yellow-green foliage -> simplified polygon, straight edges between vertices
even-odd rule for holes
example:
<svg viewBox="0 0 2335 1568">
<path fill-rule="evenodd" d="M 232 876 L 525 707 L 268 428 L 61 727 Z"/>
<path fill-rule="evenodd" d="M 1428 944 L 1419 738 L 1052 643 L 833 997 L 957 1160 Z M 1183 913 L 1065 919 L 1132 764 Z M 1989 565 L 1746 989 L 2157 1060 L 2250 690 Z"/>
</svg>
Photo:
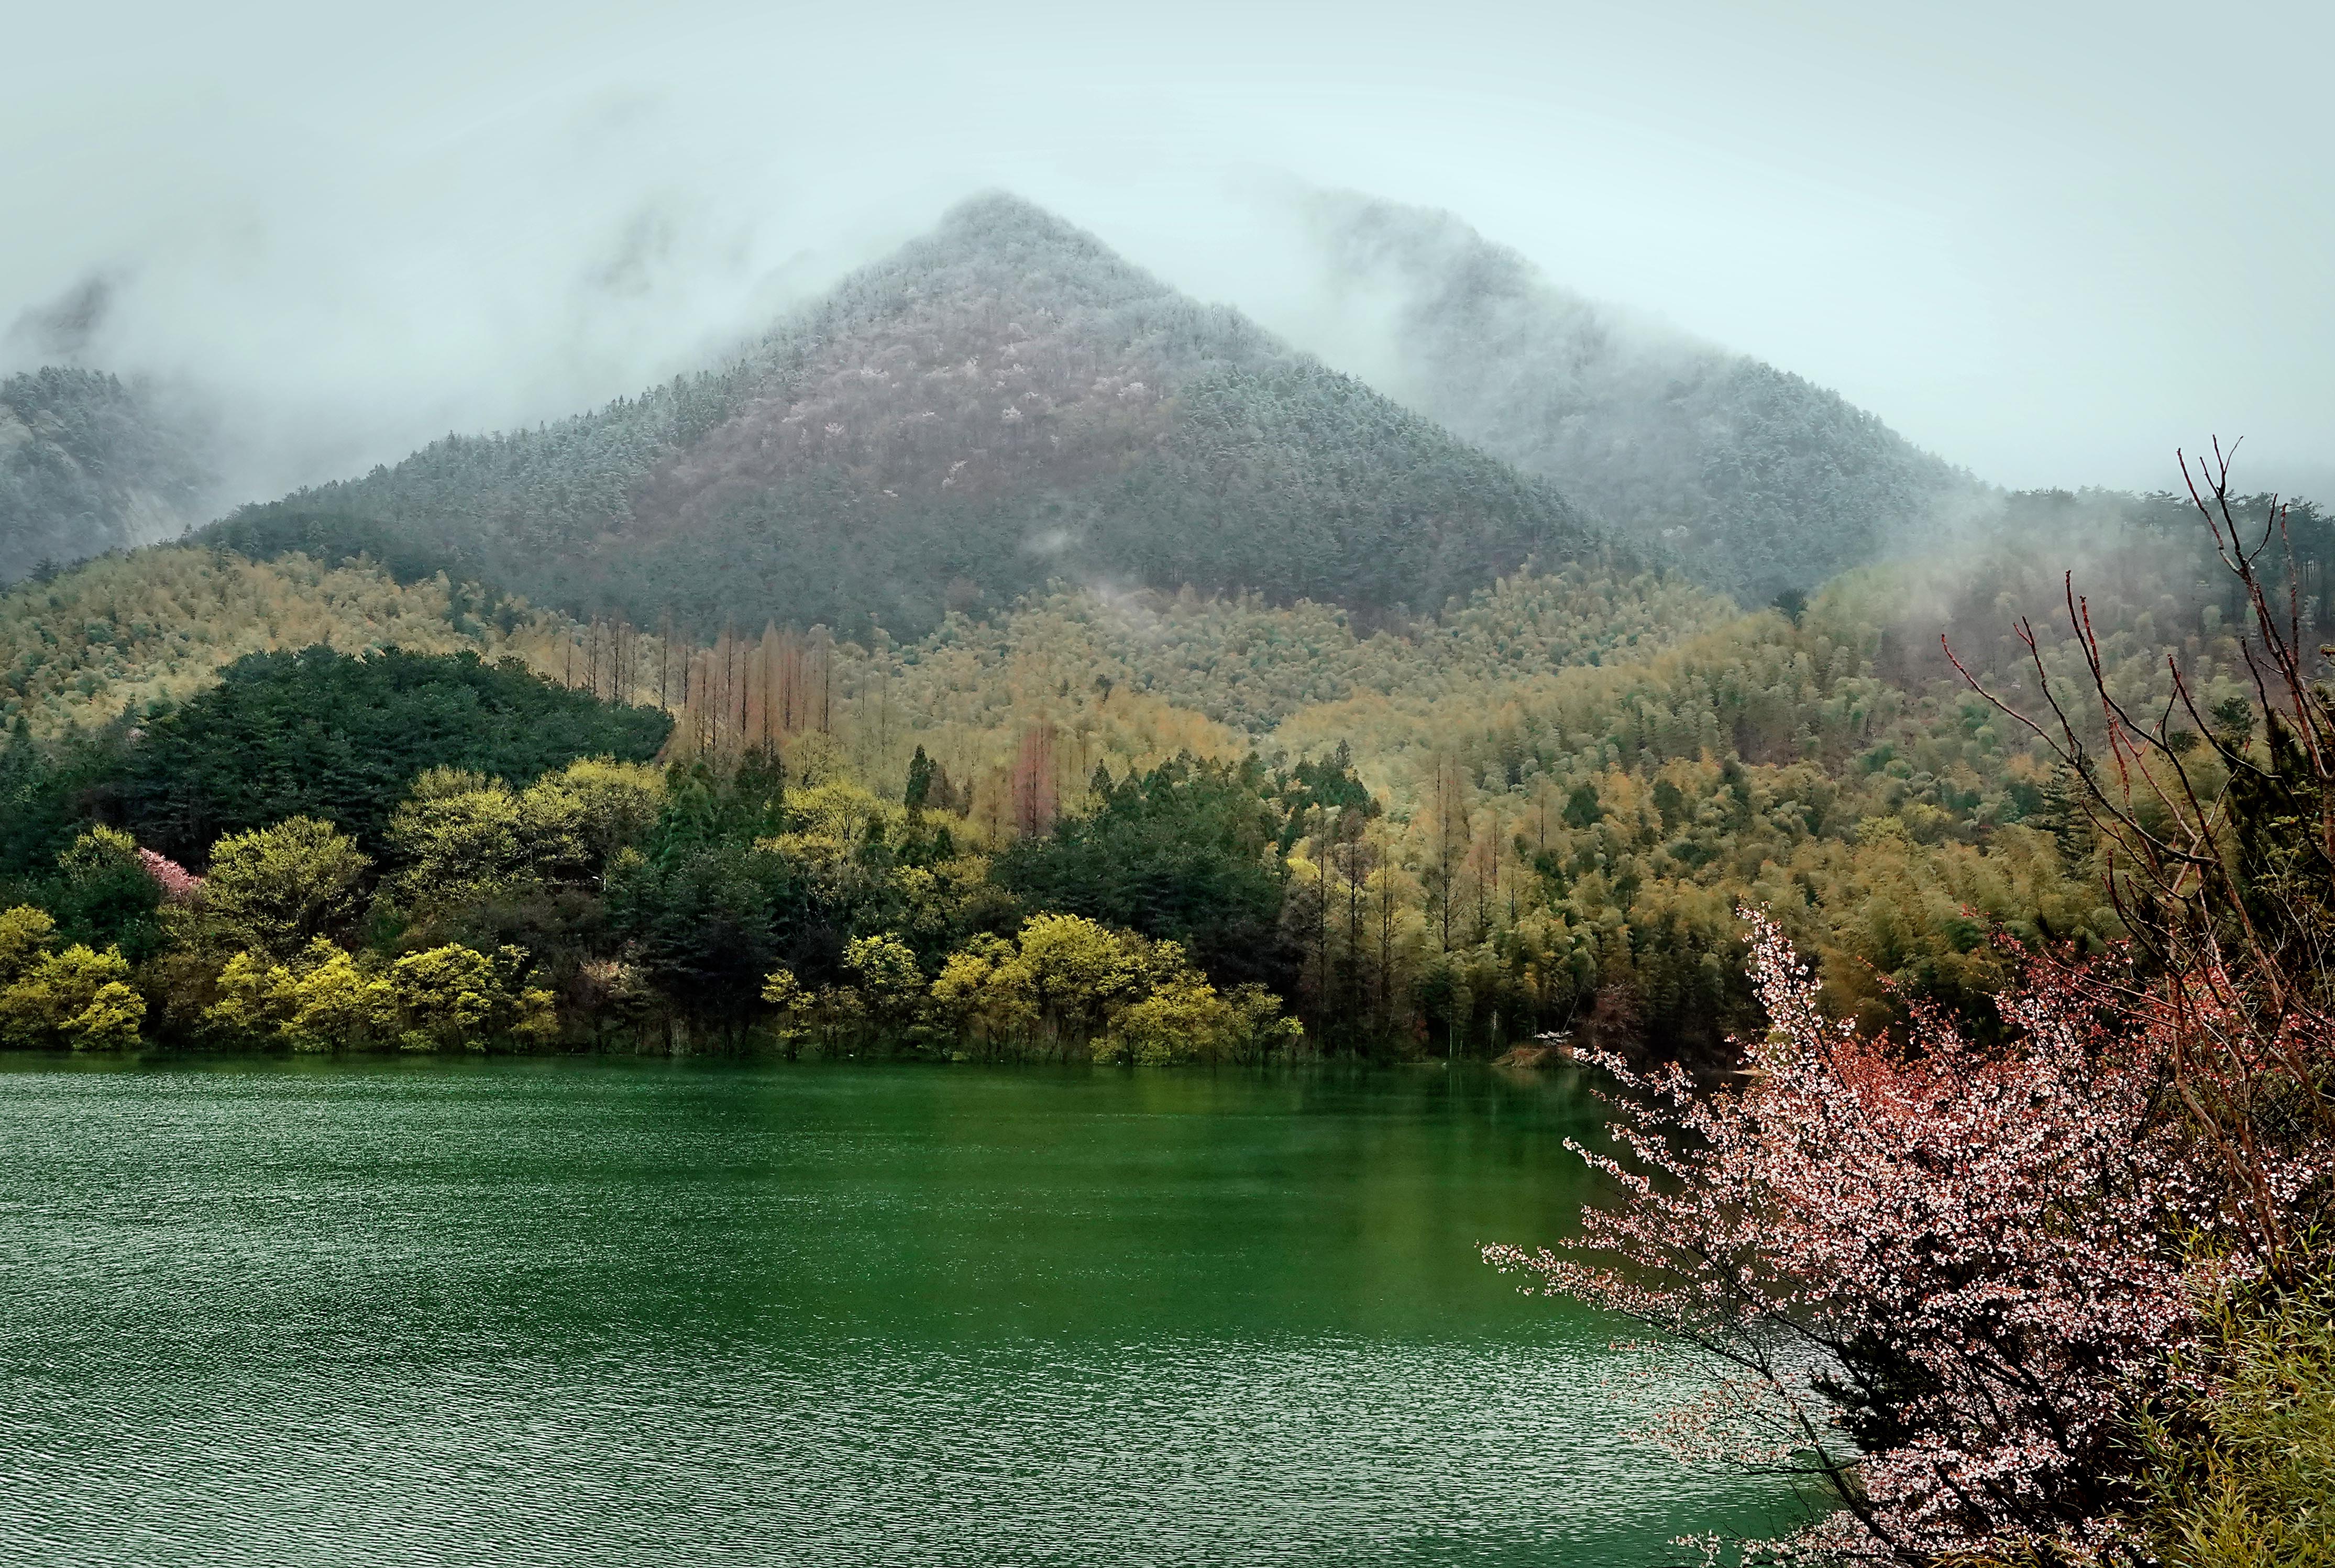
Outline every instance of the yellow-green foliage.
<svg viewBox="0 0 2335 1568">
<path fill-rule="evenodd" d="M 770 1007 L 771 1032 L 790 1050 L 805 1037 L 816 1033 L 832 1038 L 872 1027 L 890 1037 L 916 1025 L 927 1000 L 928 986 L 915 952 L 895 934 L 886 933 L 849 940 L 846 944 L 843 965 L 850 982 L 810 991 L 783 965 L 773 971 L 764 980 L 761 998 Z"/>
<path fill-rule="evenodd" d="M 1076 815 L 1099 763 L 1120 778 L 1183 752 L 1224 759 L 1258 748 L 1275 767 L 1351 745 L 1356 771 L 1387 809 L 1365 823 L 1306 820 L 1287 866 L 1284 937 L 1304 959 L 1298 1001 L 1309 1021 L 1418 1040 L 1416 1022 L 1479 1044 L 1578 1019 L 1685 1043 L 1742 1020 L 1737 902 L 1767 904 L 1823 969 L 1831 1003 L 1878 1023 L 1910 993 L 1973 1004 L 2008 973 L 1988 929 L 2092 946 L 2117 933 L 2096 851 L 2068 788 L 2028 734 L 1971 694 L 1935 651 L 1942 624 L 1969 663 L 2016 698 L 2033 693 L 2010 624 L 2036 615 L 2056 689 L 2083 690 L 2073 644 L 2047 632 L 2059 573 L 2011 554 L 1999 560 L 1873 567 L 1834 581 L 1798 615 L 1744 611 L 1679 583 L 1576 570 L 1509 577 L 1431 618 L 1369 626 L 1330 606 L 1059 589 L 988 624 L 955 618 L 912 646 L 877 634 L 814 659 L 823 733 L 786 733 L 788 828 L 761 842 L 842 941 L 888 931 L 930 962 L 971 930 L 1003 928 L 984 857 L 1052 804 Z M 439 584 L 401 589 L 364 569 L 326 574 L 295 557 L 265 568 L 182 548 L 102 562 L 0 599 L 0 639 L 44 670 L 41 702 L 102 717 L 151 679 L 200 681 L 215 659 L 276 642 L 339 640 L 435 616 L 457 640 L 499 634 L 462 616 L 463 595 Z M 408 918 L 407 939 L 494 944 L 517 930 L 455 918 L 520 884 L 586 889 L 619 845 L 642 840 L 664 798 L 646 773 L 582 762 L 523 791 L 485 779 L 425 779 L 392 830 L 386 889 Z M 2211 606 L 2185 608 L 2141 576 L 2098 620 L 2108 687 L 2138 711 L 2159 706 L 2164 654 L 2176 653 L 2207 706 L 2238 692 L 2242 670 Z M 554 617 L 523 617 L 500 644 L 546 668 L 644 697 L 670 673 L 656 639 L 586 635 Z M 225 882 L 195 924 L 286 966 L 317 931 L 347 928 L 353 908 L 257 910 L 230 840 Z M 951 856 L 895 854 L 915 833 L 896 797 L 917 747 L 947 775 Z M 876 1018 L 886 988 L 821 965 L 805 1019 Z M 728 657 L 693 686 L 693 702 L 713 691 L 735 736 L 769 724 L 770 690 L 734 681 Z M 1109 1032 L 1068 1014 L 1010 1022 L 1003 992 L 964 1013 L 972 1028 L 1050 1040 Z M 647 958 L 595 953 L 590 974 L 620 977 Z M 684 724 L 675 755 L 706 739 Z"/>
<path fill-rule="evenodd" d="M 187 696 L 212 683 L 218 667 L 249 653 L 320 644 L 354 653 L 394 644 L 421 653 L 475 649 L 488 655 L 529 651 L 546 637 L 533 616 L 523 617 L 518 648 L 490 623 L 459 626 L 453 589 L 443 576 L 405 586 L 371 566 L 326 568 L 298 555 L 263 564 L 191 547 L 160 547 L 88 562 L 46 584 L 26 582 L 0 594 L 0 720 L 24 715 L 36 735 L 48 735 Z"/>
<path fill-rule="evenodd" d="M 994 1044 L 1046 1041 L 1064 1050 L 1086 1046 L 1094 1060 L 1162 1064 L 1196 1060 L 1254 1060 L 1303 1040 L 1296 1021 L 1281 1016 L 1279 1000 L 1255 984 L 1220 993 L 1173 943 L 1152 942 L 1073 915 L 1038 915 L 1026 919 L 1016 939 L 980 936 L 948 957 L 929 992 L 933 1007 L 955 1031 Z M 792 1001 L 791 976 L 776 976 L 766 999 Z"/>
<path fill-rule="evenodd" d="M 284 963 L 315 938 L 345 928 L 357 915 L 370 861 L 349 837 L 316 818 L 295 817 L 274 826 L 221 838 L 215 844 L 197 923 L 204 934 L 220 946 L 254 950 Z"/>
<path fill-rule="evenodd" d="M 493 959 L 466 947 L 447 945 L 400 957 L 390 966 L 387 977 L 392 1030 L 403 1049 L 426 1050 L 455 1047 L 481 1048 L 489 1037 L 547 1038 L 555 1031 L 554 1000 L 549 992 L 519 983 L 527 956 L 517 948 L 505 948 Z"/>
<path fill-rule="evenodd" d="M 819 997 L 803 986 L 792 971 L 781 966 L 765 978 L 761 999 L 771 1009 L 772 1032 L 789 1046 L 809 1033 L 820 1021 Z"/>
<path fill-rule="evenodd" d="M 1797 622 L 1774 610 L 1739 615 L 1639 660 L 1368 692 L 1293 712 L 1272 736 L 1284 755 L 1323 755 L 1345 741 L 1390 814 L 1363 848 L 1370 876 L 1390 866 L 1419 883 L 1426 941 L 1411 958 L 1293 900 L 1292 934 L 1309 949 L 1313 983 L 1402 990 L 1421 977 L 1489 1023 L 1490 1006 L 1563 1011 L 1610 994 L 1663 1027 L 1719 1016 L 1738 968 L 1731 906 L 1740 898 L 1768 904 L 1826 971 L 1828 1002 L 1877 1023 L 1897 1010 L 1882 981 L 1957 1004 L 1998 986 L 2008 966 L 1986 931 L 2093 946 L 2119 932 L 2078 799 L 2027 732 L 1972 694 L 1936 649 L 1954 572 L 1907 565 L 1861 572 L 1831 586 Z M 2138 712 L 2164 706 L 2166 610 L 2127 609 L 2100 624 L 2108 687 Z M 1955 634 L 1962 656 L 2016 701 L 2035 690 L 2010 630 L 2020 611 L 2049 608 L 2005 595 Z M 2205 705 L 2236 695 L 2243 670 L 2230 641 L 2196 632 L 2173 644 Z M 2086 689 L 2076 647 L 2044 632 L 2043 661 L 2062 694 Z M 2197 771 L 2208 789 L 2218 776 L 2209 760 Z M 1350 892 L 1332 868 L 1332 903 Z"/>
<path fill-rule="evenodd" d="M 563 832 L 574 833 L 592 864 L 604 863 L 618 846 L 638 840 L 654 822 L 666 799 L 664 775 L 653 766 L 596 759 L 581 759 L 530 786 L 528 795 L 542 794 L 539 803 L 532 808 L 542 819 L 560 821 Z"/>
<path fill-rule="evenodd" d="M 2335 1293 L 2323 1287 L 2270 1308 L 2229 1308 L 2222 1312 L 2214 1360 L 2221 1364 L 2208 1391 L 2178 1421 L 2161 1422 L 2150 1432 L 2152 1497 L 2136 1523 L 2165 1568 L 2325 1568 L 2335 1563 Z"/>
<path fill-rule="evenodd" d="M 203 1017 L 216 1033 L 247 1043 L 284 1042 L 299 1050 L 320 1050 L 387 1040 L 408 1050 L 481 1049 L 493 1038 L 547 1039 L 555 1031 L 554 999 L 548 992 L 520 983 L 526 955 L 509 947 L 491 958 L 467 947 L 446 945 L 404 955 L 385 965 L 362 961 L 320 936 L 287 964 L 248 951 L 230 957 L 218 978 L 219 1001 Z"/>
<path fill-rule="evenodd" d="M 52 945 L 55 922 L 45 911 L 31 906 L 21 905 L 0 911 L 0 984 L 9 983 L 30 968 Z"/>
<path fill-rule="evenodd" d="M 1363 632 L 1342 609 L 1305 602 L 1280 608 L 1256 600 L 1060 589 L 993 622 L 952 617 L 927 639 L 902 648 L 879 634 L 867 648 L 846 644 L 835 653 L 834 721 L 840 747 L 862 778 L 896 779 L 919 744 L 974 795 L 974 819 L 1001 825 L 1005 780 L 1020 735 L 1034 726 L 1051 728 L 1058 789 L 1071 800 L 1099 763 L 1118 775 L 1148 769 L 1183 751 L 1205 758 L 1237 758 L 1293 714 L 1358 697 L 1403 696 L 1426 715 L 1446 696 L 1574 665 L 1637 658 L 1738 615 L 1730 602 L 1671 580 L 1627 578 L 1577 568 L 1555 576 L 1517 575 L 1451 606 L 1441 618 Z"/>
<path fill-rule="evenodd" d="M 1127 722 L 1148 702 L 1225 729 L 1184 737 L 1196 754 L 1225 756 L 1253 743 L 1286 760 L 1352 746 L 1357 771 L 1390 810 L 1351 851 L 1301 842 L 1287 917 L 1315 992 L 1393 1025 L 1421 982 L 1473 1010 L 1479 1029 L 1527 1011 L 1545 1020 L 1605 996 L 1662 1034 L 1749 1002 L 1737 978 L 1736 902 L 1767 901 L 1824 966 L 1835 1003 L 1876 1022 L 1896 1008 L 1884 981 L 1960 1003 L 1996 986 L 2006 968 L 1985 927 L 2092 945 L 2117 933 L 2078 806 L 2027 733 L 1974 697 L 1936 651 L 1936 629 L 1953 619 L 1963 656 L 2015 697 L 2022 692 L 2010 626 L 2058 577 L 2012 560 L 1992 605 L 1971 605 L 1969 562 L 1876 567 L 1831 584 L 1798 619 L 1772 609 L 1749 613 L 1675 586 L 1568 575 L 1510 578 L 1429 622 L 1361 635 L 1342 613 L 1321 606 L 1059 592 L 992 624 L 953 621 L 923 644 L 838 652 L 837 744 L 869 778 L 897 778 L 918 745 L 974 793 L 973 819 L 998 837 L 1011 830 L 1004 779 L 1030 728 L 1049 728 L 1055 794 L 1072 811 L 1098 760 L 1122 774 L 1149 736 Z M 2157 688 L 2174 619 L 2169 599 L 2102 622 L 2110 689 L 2136 704 Z M 2209 702 L 2235 692 L 2233 645 L 2198 622 L 2172 644 Z M 2060 690 L 2082 688 L 2074 646 L 2045 631 L 2044 659 Z"/>
<path fill-rule="evenodd" d="M 958 825 L 961 853 L 928 865 L 898 865 L 889 856 L 870 854 L 871 845 L 899 845 L 910 831 L 906 808 L 837 773 L 815 745 L 806 745 L 809 784 L 788 794 L 789 831 L 758 842 L 757 848 L 786 857 L 794 876 L 820 906 L 874 912 L 893 933 L 915 938 L 939 938 L 959 926 L 963 915 L 986 888 L 989 860 L 976 850 L 983 835 L 975 824 Z"/>
<path fill-rule="evenodd" d="M 1147 694 L 1248 734 L 1262 734 L 1300 709 L 1366 692 L 1408 692 L 1430 700 L 1452 683 L 1521 678 L 1572 665 L 1639 657 L 1739 614 L 1729 601 L 1675 581 L 1576 568 L 1555 575 L 1521 574 L 1480 591 L 1438 619 L 1363 633 L 1342 608 L 1306 602 L 1278 608 L 1255 597 L 1204 599 L 1192 595 L 1103 594 L 1060 588 L 993 623 L 953 617 L 932 636 L 903 651 L 846 649 L 844 677 L 855 697 L 887 672 L 898 687 L 889 699 L 903 708 L 974 722 L 983 709 L 1090 697 L 1106 683 L 1118 692 Z"/>
<path fill-rule="evenodd" d="M 1983 823 L 2000 811 L 1999 789 L 2010 769 L 2035 760 L 2029 733 L 1979 700 L 1943 660 L 1933 623 L 1919 651 L 1884 646 L 1885 629 L 1933 590 L 1924 569 L 1906 566 L 1858 573 L 1828 587 L 1797 624 L 1777 611 L 1734 615 L 1641 657 L 1554 669 L 1494 664 L 1439 680 L 1390 681 L 1294 711 L 1274 730 L 1273 740 L 1290 754 L 1324 754 L 1342 740 L 1354 747 L 1367 779 L 1401 808 L 1422 796 L 1431 769 L 1444 763 L 1487 787 L 1545 776 L 1570 779 L 1613 767 L 1737 758 L 1749 767 L 1783 767 L 1804 760 L 1895 800 L 1943 808 L 1961 824 Z M 2103 637 L 2110 689 L 2138 711 L 2163 706 L 2165 653 L 2176 651 L 2205 702 L 2243 693 L 2244 671 L 2228 638 L 2159 642 L 2136 630 L 2146 615 Z M 1956 644 L 1964 659 L 2015 698 L 2033 691 L 2010 629 L 2022 605 L 2011 601 Z M 2065 694 L 2085 690 L 2076 647 L 2045 629 L 2044 656 L 2055 687 Z"/>
<path fill-rule="evenodd" d="M 26 905 L 0 912 L 0 1043 L 16 1047 L 68 1047 L 74 1050 L 118 1049 L 137 1044 L 145 1002 L 130 985 L 130 965 L 116 948 L 97 952 L 81 943 L 55 950 L 53 920 L 44 912 Z"/>
<path fill-rule="evenodd" d="M 823 896 L 837 901 L 865 898 L 871 890 L 868 884 L 885 874 L 869 865 L 859 850 L 872 838 L 895 837 L 905 819 L 905 809 L 857 783 L 832 778 L 791 793 L 787 799 L 790 830 L 765 842 L 767 847 L 788 857 Z"/>
<path fill-rule="evenodd" d="M 1039 915 L 1028 918 L 1015 940 L 984 936 L 950 956 L 932 990 L 935 1002 L 966 1017 L 982 1032 L 996 1039 L 1042 1031 L 1049 1037 L 1084 1042 L 1099 1034 L 1119 1011 L 1186 967 L 1181 952 L 1171 944 L 1154 944 L 1073 915 Z"/>
<path fill-rule="evenodd" d="M 1098 1061 L 1130 1061 L 1140 1066 L 1257 1060 L 1294 1046 L 1304 1038 L 1300 1023 L 1282 1014 L 1280 1000 L 1260 985 L 1249 983 L 1223 993 L 1196 971 L 1187 969 L 1155 984 L 1148 993 L 1119 1011 L 1093 1055 Z"/>
<path fill-rule="evenodd" d="M 580 845 L 563 843 L 560 824 L 528 808 L 521 795 L 502 780 L 451 769 L 431 769 L 418 777 L 409 799 L 392 815 L 387 834 L 389 849 L 402 868 L 389 881 L 392 893 L 412 909 L 428 910 L 492 895 L 531 874 L 540 853 L 560 861 L 580 857 Z"/>
<path fill-rule="evenodd" d="M 1861 821 L 1855 844 L 1836 840 L 1798 846 L 1787 865 L 1764 866 L 1749 889 L 1820 963 L 1828 1004 L 1874 1028 L 1895 1016 L 1897 1009 L 1879 988 L 1884 978 L 1912 992 L 1955 1004 L 1993 992 L 2013 978 L 2017 959 L 1991 939 L 1997 931 L 2027 943 L 2078 938 L 2096 943 L 2120 930 L 2099 882 L 2062 864 L 2047 834 L 2023 828 L 2001 828 L 1983 847 L 1952 841 L 1923 846 L 1908 837 L 1894 818 Z"/>
<path fill-rule="evenodd" d="M 204 1021 L 215 1031 L 242 1042 L 256 1043 L 279 1040 L 300 1050 L 320 1050 L 364 1042 L 388 1022 L 388 987 L 378 976 L 363 972 L 352 955 L 325 938 L 317 937 L 289 963 L 274 963 L 260 953 L 240 952 L 230 958 L 217 980 L 220 1000 L 204 1013 Z"/>
<path fill-rule="evenodd" d="M 388 883 L 391 893 L 412 911 L 427 912 L 511 891 L 524 884 L 571 877 L 603 864 L 617 846 L 636 839 L 654 822 L 666 795 L 664 779 L 654 768 L 600 760 L 579 760 L 519 791 L 502 780 L 451 769 L 431 769 L 418 777 L 410 797 L 393 815 L 387 833 L 392 857 L 401 867 Z"/>
<path fill-rule="evenodd" d="M 857 982 L 856 988 L 878 1016 L 899 1016 L 914 1007 L 926 988 L 915 952 L 895 934 L 881 934 L 850 940 L 846 946 L 844 963 Z"/>
</svg>

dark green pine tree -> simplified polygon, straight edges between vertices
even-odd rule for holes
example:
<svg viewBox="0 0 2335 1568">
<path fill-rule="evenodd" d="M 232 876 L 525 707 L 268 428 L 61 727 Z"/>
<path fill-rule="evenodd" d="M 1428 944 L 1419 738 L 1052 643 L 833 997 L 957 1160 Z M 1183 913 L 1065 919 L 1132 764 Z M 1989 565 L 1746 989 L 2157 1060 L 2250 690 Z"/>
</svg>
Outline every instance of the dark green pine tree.
<svg viewBox="0 0 2335 1568">
<path fill-rule="evenodd" d="M 909 763 L 903 798 L 906 808 L 911 814 L 920 814 L 929 803 L 934 781 L 934 767 L 923 747 L 918 744 Z"/>
</svg>

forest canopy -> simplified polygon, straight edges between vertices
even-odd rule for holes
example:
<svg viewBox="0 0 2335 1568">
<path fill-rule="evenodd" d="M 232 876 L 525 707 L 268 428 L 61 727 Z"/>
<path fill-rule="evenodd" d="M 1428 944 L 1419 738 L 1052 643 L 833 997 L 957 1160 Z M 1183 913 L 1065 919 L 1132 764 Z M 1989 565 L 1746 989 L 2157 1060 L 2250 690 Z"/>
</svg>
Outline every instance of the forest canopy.
<svg viewBox="0 0 2335 1568">
<path fill-rule="evenodd" d="M 670 725 L 665 716 L 648 709 L 614 707 L 551 683 L 512 659 L 490 665 L 473 653 L 410 654 L 392 647 L 362 659 L 313 648 L 248 655 L 226 667 L 216 688 L 147 721 L 121 780 L 122 818 L 142 841 L 175 857 L 199 863 L 214 838 L 301 815 L 329 819 L 367 846 L 378 846 L 392 808 L 418 775 L 433 767 L 466 769 L 523 784 L 580 756 L 641 761 L 654 756 Z"/>
</svg>

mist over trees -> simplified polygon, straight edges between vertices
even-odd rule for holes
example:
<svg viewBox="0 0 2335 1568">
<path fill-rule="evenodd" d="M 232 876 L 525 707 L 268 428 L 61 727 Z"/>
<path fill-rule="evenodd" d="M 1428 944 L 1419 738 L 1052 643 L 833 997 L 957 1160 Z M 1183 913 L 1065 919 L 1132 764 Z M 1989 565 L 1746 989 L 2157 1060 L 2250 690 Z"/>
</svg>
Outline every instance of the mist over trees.
<svg viewBox="0 0 2335 1568">
<path fill-rule="evenodd" d="M 1519 566 L 1613 557 L 1617 551 L 1561 494 L 1275 340 L 1234 311 L 1186 299 L 1079 230 L 1019 200 L 996 195 L 960 205 L 934 234 L 858 274 L 729 364 L 536 431 L 445 439 L 393 467 L 240 513 L 206 537 L 238 549 L 405 557 L 578 612 L 614 610 L 645 623 L 668 610 L 698 625 L 731 619 L 921 634 L 951 610 L 1002 610 L 1052 576 L 1427 611 Z"/>
<path fill-rule="evenodd" d="M 1520 255 L 1486 240 L 1455 217 L 1352 195 L 1316 198 L 1311 218 L 1336 273 L 1349 284 L 1392 295 L 1393 395 L 1526 472 L 1547 478 L 1593 513 L 1630 536 L 1658 546 L 1700 580 L 1757 605 L 1785 590 L 1802 590 L 1902 547 L 1913 528 L 1983 499 L 1987 493 L 1972 477 L 1912 445 L 1875 416 L 1787 371 L 1628 318 L 1552 284 Z"/>
<path fill-rule="evenodd" d="M 151 392 L 93 370 L 46 366 L 0 380 L 0 585 L 23 578 L 45 563 L 61 566 L 108 550 L 147 545 L 176 535 L 201 520 L 219 478 L 191 421 L 163 408 Z"/>
</svg>

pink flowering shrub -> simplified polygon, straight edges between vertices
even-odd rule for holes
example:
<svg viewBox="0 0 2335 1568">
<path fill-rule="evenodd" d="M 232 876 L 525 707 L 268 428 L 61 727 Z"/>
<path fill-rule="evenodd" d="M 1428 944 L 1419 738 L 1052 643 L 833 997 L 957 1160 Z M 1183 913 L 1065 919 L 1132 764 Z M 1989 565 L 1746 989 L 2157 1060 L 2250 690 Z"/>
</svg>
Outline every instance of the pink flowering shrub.
<svg viewBox="0 0 2335 1568">
<path fill-rule="evenodd" d="M 175 904 L 184 904 L 191 901 L 201 892 L 204 879 L 189 872 L 176 862 L 150 848 L 141 847 L 137 851 L 140 866 L 160 887 L 165 901 Z"/>
<path fill-rule="evenodd" d="M 1621 1082 L 1620 1160 L 1574 1147 L 1623 1189 L 1618 1205 L 1586 1212 L 1583 1234 L 1555 1251 L 1487 1247 L 1489 1262 L 1535 1277 L 1526 1287 L 1573 1296 L 1636 1318 L 1700 1365 L 1709 1392 L 1656 1423 L 1656 1434 L 1680 1448 L 1814 1476 L 1838 1506 L 1775 1550 L 1777 1556 L 1917 1565 L 1954 1558 L 2051 1563 L 2139 1561 L 2113 1520 L 2132 1500 L 2132 1419 L 2165 1392 L 2174 1353 L 2195 1341 L 2203 1278 L 2257 1273 L 2261 1250 L 2180 1110 L 2169 1067 L 2180 1024 L 2147 1007 L 2127 974 L 2044 962 L 2001 1005 L 2009 1043 L 1982 1049 L 1935 1014 L 1919 1013 L 1904 1038 L 1861 1038 L 1818 1011 L 1818 987 L 1772 923 L 1747 911 L 1755 933 L 1754 978 L 1773 1027 L 1747 1054 L 1742 1086 L 1709 1093 L 1677 1069 L 1641 1075 L 1609 1055 L 1592 1056 Z M 2317 1174 L 2311 1161 L 2286 1157 L 2268 1175 L 2288 1202 Z"/>
</svg>

